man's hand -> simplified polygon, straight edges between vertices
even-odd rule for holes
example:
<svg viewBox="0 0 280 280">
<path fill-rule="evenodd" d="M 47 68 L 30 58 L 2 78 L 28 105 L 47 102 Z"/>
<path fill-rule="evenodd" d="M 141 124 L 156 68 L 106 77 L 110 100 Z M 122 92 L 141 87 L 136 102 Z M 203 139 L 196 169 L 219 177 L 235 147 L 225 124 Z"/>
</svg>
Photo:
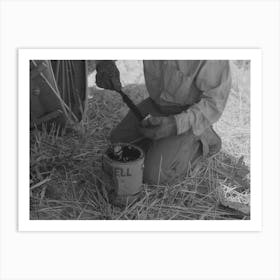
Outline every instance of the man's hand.
<svg viewBox="0 0 280 280">
<path fill-rule="evenodd" d="M 97 86 L 106 89 L 120 91 L 121 89 L 120 75 L 119 71 L 114 62 L 115 61 L 109 60 L 103 60 L 105 61 L 101 61 L 97 64 L 96 71 L 97 71 L 96 78 L 96 82 Z"/>
<path fill-rule="evenodd" d="M 174 116 L 163 117 L 161 116 L 157 117 L 153 116 L 148 117 L 150 118 L 145 119 L 141 122 L 141 126 L 139 128 L 140 132 L 146 137 L 150 139 L 157 140 L 167 137 L 176 135 L 177 134 L 177 130 L 176 121 L 174 117 Z"/>
</svg>

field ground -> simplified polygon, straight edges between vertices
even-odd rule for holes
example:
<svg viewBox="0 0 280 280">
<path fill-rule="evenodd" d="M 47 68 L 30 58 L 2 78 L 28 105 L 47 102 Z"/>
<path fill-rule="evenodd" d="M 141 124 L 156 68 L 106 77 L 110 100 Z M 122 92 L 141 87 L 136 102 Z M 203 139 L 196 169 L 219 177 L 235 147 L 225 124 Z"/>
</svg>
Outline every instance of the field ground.
<svg viewBox="0 0 280 280">
<path fill-rule="evenodd" d="M 223 206 L 218 198 L 217 190 L 220 185 L 245 194 L 250 192 L 250 64 L 239 61 L 235 61 L 231 63 L 233 83 L 226 109 L 222 117 L 215 127 L 223 141 L 222 151 L 212 159 L 202 162 L 199 166 L 190 172 L 186 178 L 178 184 L 169 186 L 155 186 L 143 185 L 143 189 L 138 200 L 123 207 L 114 206 L 109 203 L 107 192 L 110 183 L 101 171 L 101 157 L 108 144 L 108 139 L 111 129 L 115 127 L 127 112 L 127 108 L 122 102 L 120 96 L 114 92 L 100 90 L 94 87 L 94 75 L 89 76 L 90 93 L 89 106 L 86 120 L 80 124 L 70 133 L 61 136 L 57 135 L 55 129 L 47 133 L 46 130 L 32 132 L 30 146 L 30 219 L 37 219 L 201 219 L 250 219 L 249 214 Z M 125 91 L 136 104 L 142 101 L 147 95 L 140 61 L 130 62 L 123 62 L 118 62 Z"/>
</svg>

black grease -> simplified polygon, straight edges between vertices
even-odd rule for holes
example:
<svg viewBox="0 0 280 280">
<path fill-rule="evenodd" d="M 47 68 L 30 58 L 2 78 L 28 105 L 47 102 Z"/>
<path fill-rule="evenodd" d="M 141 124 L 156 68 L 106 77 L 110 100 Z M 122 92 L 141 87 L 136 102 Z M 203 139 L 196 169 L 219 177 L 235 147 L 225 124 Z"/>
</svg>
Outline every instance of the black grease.
<svg viewBox="0 0 280 280">
<path fill-rule="evenodd" d="M 125 162 L 132 161 L 137 159 L 141 156 L 141 152 L 137 149 L 130 145 L 116 145 L 116 146 L 121 148 L 120 151 L 122 152 L 115 153 L 114 150 L 114 146 L 110 146 L 106 153 L 109 158 L 120 162 Z"/>
</svg>

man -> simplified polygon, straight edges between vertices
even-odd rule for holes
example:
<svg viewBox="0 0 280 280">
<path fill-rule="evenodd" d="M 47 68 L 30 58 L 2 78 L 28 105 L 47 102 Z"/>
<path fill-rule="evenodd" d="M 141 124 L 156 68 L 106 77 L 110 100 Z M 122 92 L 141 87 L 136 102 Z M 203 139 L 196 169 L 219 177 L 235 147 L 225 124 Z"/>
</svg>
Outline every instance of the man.
<svg viewBox="0 0 280 280">
<path fill-rule="evenodd" d="M 143 62 L 144 66 L 145 83 L 150 97 L 143 101 L 137 106 L 143 115 L 151 115 L 140 123 L 132 112 L 128 113 L 118 126 L 111 132 L 111 143 L 123 142 L 137 144 L 145 150 L 144 174 L 144 182 L 150 184 L 168 184 L 184 178 L 189 170 L 202 156 L 209 157 L 217 153 L 221 148 L 221 139 L 214 131 L 212 126 L 221 116 L 227 101 L 231 86 L 231 80 L 229 62 L 213 60 L 209 61 L 195 60 L 149 60 Z M 120 89 L 119 73 L 113 61 L 102 61 L 97 66 L 97 75 L 96 80 L 98 86 L 109 89 Z"/>
</svg>

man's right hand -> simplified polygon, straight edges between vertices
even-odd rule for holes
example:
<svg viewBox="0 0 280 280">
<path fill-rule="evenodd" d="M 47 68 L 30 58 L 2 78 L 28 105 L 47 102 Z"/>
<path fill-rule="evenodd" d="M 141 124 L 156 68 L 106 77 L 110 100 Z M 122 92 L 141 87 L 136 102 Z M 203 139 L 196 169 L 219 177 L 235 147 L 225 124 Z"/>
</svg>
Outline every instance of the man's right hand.
<svg viewBox="0 0 280 280">
<path fill-rule="evenodd" d="M 109 60 L 103 60 L 98 63 L 96 67 L 97 74 L 96 75 L 96 82 L 97 86 L 105 89 L 112 90 L 120 91 L 122 87 L 121 84 L 120 79 L 120 75 L 119 71 L 114 62 L 115 61 Z"/>
<path fill-rule="evenodd" d="M 143 120 L 140 127 L 139 128 L 140 133 L 147 138 L 154 140 L 159 140 L 159 139 L 177 135 L 177 129 L 175 117 L 171 115 L 172 116 L 151 116 Z"/>
</svg>

